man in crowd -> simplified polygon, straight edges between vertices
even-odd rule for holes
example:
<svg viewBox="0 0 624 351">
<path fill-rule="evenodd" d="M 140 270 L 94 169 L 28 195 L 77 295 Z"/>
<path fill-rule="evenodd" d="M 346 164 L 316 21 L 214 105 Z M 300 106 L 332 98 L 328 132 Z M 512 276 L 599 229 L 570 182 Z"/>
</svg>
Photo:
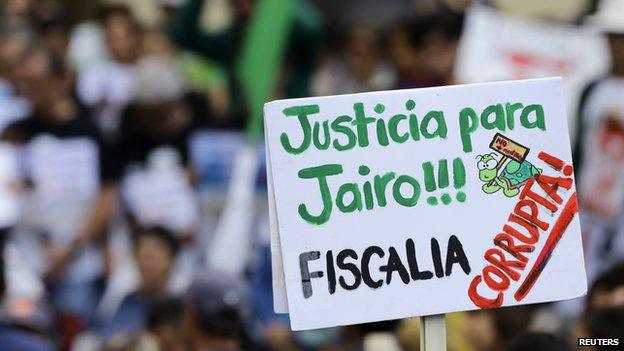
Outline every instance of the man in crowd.
<svg viewBox="0 0 624 351">
<path fill-rule="evenodd" d="M 465 332 L 473 349 L 477 351 L 502 350 L 517 334 L 526 331 L 531 321 L 532 311 L 530 306 L 514 306 L 505 308 L 481 310 L 467 312 L 465 323 Z"/>
<path fill-rule="evenodd" d="M 185 300 L 185 315 L 183 325 L 184 335 L 189 343 L 190 350 L 197 351 L 236 351 L 241 350 L 241 345 L 245 328 L 245 320 L 247 299 L 243 288 L 235 278 L 214 272 L 206 274 L 191 285 Z"/>
<path fill-rule="evenodd" d="M 125 109 L 121 119 L 119 133 L 111 147 L 114 160 L 109 163 L 108 172 L 112 175 L 101 187 L 95 204 L 79 234 L 79 238 L 72 248 L 72 252 L 99 239 L 119 203 L 127 220 L 131 231 L 144 227 L 160 226 L 172 231 L 184 245 L 177 264 L 179 268 L 175 276 L 179 280 L 189 279 L 196 265 L 197 254 L 200 248 L 189 245 L 194 239 L 199 218 L 199 206 L 187 149 L 190 137 L 199 120 L 207 115 L 206 103 L 197 103 L 194 96 L 186 94 L 177 72 L 172 63 L 145 56 L 137 63 L 136 72 L 137 89 L 135 102 Z"/>
<path fill-rule="evenodd" d="M 350 29 L 346 36 L 346 42 L 344 53 L 337 58 L 329 58 L 318 71 L 314 78 L 313 85 L 313 93 L 320 96 L 363 92 L 370 91 L 391 89 L 395 83 L 395 76 L 394 71 L 385 60 L 382 49 L 381 35 L 375 29 L 364 26 L 357 26 Z"/>
<path fill-rule="evenodd" d="M 10 124 L 3 133 L 3 139 L 19 147 L 21 167 L 21 180 L 24 191 L 24 213 L 15 240 L 26 259 L 40 275 L 46 277 L 50 290 L 52 303 L 64 318 L 75 321 L 67 324 L 84 326 L 93 313 L 98 300 L 103 264 L 99 242 L 93 241 L 73 251 L 83 221 L 97 194 L 101 181 L 107 178 L 104 146 L 100 141 L 96 127 L 79 103 L 73 97 L 69 76 L 61 59 L 45 48 L 36 45 L 24 54 L 19 75 L 19 88 L 33 105 L 33 113 L 28 118 Z"/>
<path fill-rule="evenodd" d="M 607 76 L 589 85 L 582 97 L 578 115 L 576 144 L 575 153 L 575 167 L 578 178 L 580 202 L 582 207 L 582 226 L 584 239 L 587 244 L 588 275 L 590 280 L 620 259 L 624 253 L 624 101 L 621 97 L 624 93 L 624 23 L 621 19 L 624 11 L 615 1 L 602 2 L 598 12 L 592 19 L 592 24 L 602 30 L 607 37 L 612 57 L 611 71 Z"/>
<path fill-rule="evenodd" d="M 111 58 L 104 62 L 92 64 L 79 72 L 77 82 L 77 92 L 81 100 L 89 107 L 92 117 L 107 137 L 112 138 L 116 135 L 123 109 L 132 102 L 135 95 L 136 86 L 134 67 L 138 57 L 140 33 L 139 28 L 128 8 L 122 5 L 110 5 L 102 8 L 99 18 L 104 34 L 106 47 Z"/>
<path fill-rule="evenodd" d="M 104 324 L 101 330 L 101 335 L 104 340 L 122 333 L 137 333 L 146 327 L 150 312 L 155 304 L 168 296 L 167 284 L 170 278 L 170 274 L 179 248 L 179 242 L 172 233 L 161 227 L 138 229 L 133 236 L 135 262 L 140 275 L 140 284 L 138 289 L 124 298 L 112 319 Z"/>
<path fill-rule="evenodd" d="M 0 322 L 0 351 L 51 351 L 55 350 L 50 341 L 45 337 L 29 331 L 19 328 L 17 328 L 7 323 Z M 0 299 L 4 298 L 6 288 L 4 271 L 5 269 L 4 259 L 3 255 L 0 255 Z"/>
<path fill-rule="evenodd" d="M 161 348 L 161 351 L 188 351 L 185 344 L 180 341 L 180 331 L 182 326 L 184 314 L 184 307 L 182 301 L 177 298 L 168 298 L 159 301 L 152 305 L 147 320 L 147 331 L 156 338 Z"/>
<path fill-rule="evenodd" d="M 588 337 L 605 339 L 619 338 L 621 344 L 624 337 L 624 261 L 614 265 L 598 277 L 591 286 L 588 293 L 582 318 L 575 331 L 575 337 Z M 604 346 L 597 349 L 612 349 L 612 346 Z"/>
</svg>

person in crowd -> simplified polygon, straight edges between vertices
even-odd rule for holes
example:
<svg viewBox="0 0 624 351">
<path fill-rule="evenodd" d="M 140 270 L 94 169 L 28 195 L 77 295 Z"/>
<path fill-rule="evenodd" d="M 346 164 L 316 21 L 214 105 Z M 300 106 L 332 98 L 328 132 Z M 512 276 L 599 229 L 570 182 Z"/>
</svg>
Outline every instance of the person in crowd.
<svg viewBox="0 0 624 351">
<path fill-rule="evenodd" d="M 0 136 L 4 130 L 6 126 L 15 121 L 26 118 L 30 114 L 31 106 L 28 100 L 22 96 L 19 96 L 16 88 L 17 78 L 17 72 L 22 58 L 29 44 L 31 34 L 27 31 L 17 30 L 0 30 Z M 2 202 L 0 209 L 0 253 L 4 252 L 5 244 L 10 230 L 17 222 L 19 215 L 17 174 L 17 159 L 13 147 L 4 141 L 0 141 L 0 198 Z"/>
<path fill-rule="evenodd" d="M 621 3 L 610 1 L 602 3 L 597 14 L 592 17 L 592 24 L 603 31 L 608 41 L 612 58 L 611 69 L 608 75 L 589 85 L 583 93 L 578 111 L 577 132 L 575 151 L 575 164 L 582 216 L 582 227 L 584 240 L 587 244 L 586 254 L 588 275 L 591 279 L 609 267 L 624 255 L 624 169 L 624 101 L 620 98 L 624 92 L 624 21 L 618 20 L 624 13 Z"/>
<path fill-rule="evenodd" d="M 258 330 L 256 333 L 269 348 L 275 350 L 298 351 L 299 349 L 295 342 L 293 335 L 290 331 L 289 322 L 285 315 L 275 314 L 272 304 L 267 304 L 266 301 L 272 301 L 273 297 L 271 261 L 271 253 L 268 245 L 261 245 L 257 250 L 254 263 L 250 266 L 249 277 L 250 290 L 255 292 L 249 296 L 252 310 L 252 321 L 254 329 Z"/>
<path fill-rule="evenodd" d="M 8 0 L 3 2 L 2 11 L 3 21 L 6 26 L 23 26 L 29 24 L 34 11 L 34 0 Z"/>
<path fill-rule="evenodd" d="M 399 89 L 427 87 L 439 85 L 442 83 L 435 74 L 430 66 L 430 54 L 429 45 L 431 41 L 431 35 L 433 24 L 433 17 L 423 17 L 409 18 L 398 23 L 391 29 L 389 39 L 389 47 L 390 53 L 394 66 L 397 71 L 397 82 L 395 88 Z"/>
<path fill-rule="evenodd" d="M 106 5 L 100 11 L 99 20 L 104 33 L 106 47 L 110 56 L 109 60 L 89 66 L 79 72 L 77 80 L 77 92 L 81 101 L 90 108 L 92 114 L 97 124 L 108 138 L 114 138 L 119 126 L 121 115 L 125 107 L 129 105 L 134 99 L 136 92 L 135 64 L 139 56 L 140 38 L 140 29 L 129 9 L 123 5 Z"/>
<path fill-rule="evenodd" d="M 180 290 L 189 284 L 202 248 L 191 244 L 196 237 L 197 226 L 199 222 L 199 204 L 195 187 L 194 172 L 190 164 L 188 145 L 192 133 L 208 114 L 206 101 L 196 94 L 187 94 L 175 65 L 158 57 L 145 56 L 137 63 L 136 72 L 137 91 L 135 101 L 123 111 L 118 135 L 111 147 L 111 158 L 106 173 L 111 175 L 100 187 L 96 202 L 88 216 L 71 251 L 65 252 L 65 260 L 77 250 L 100 239 L 117 208 L 121 208 L 131 232 L 143 227 L 161 226 L 173 232 L 183 245 L 176 264 L 175 282 Z"/>
<path fill-rule="evenodd" d="M 182 327 L 184 312 L 184 306 L 181 300 L 177 298 L 167 298 L 158 301 L 151 305 L 147 320 L 147 332 L 151 333 L 156 339 L 162 351 L 187 351 L 185 347 L 184 343 L 180 342 L 180 337 L 179 333 Z"/>
<path fill-rule="evenodd" d="M 465 330 L 473 349 L 477 351 L 489 351 L 502 350 L 511 340 L 517 334 L 527 330 L 530 322 L 532 313 L 530 307 L 524 306 L 515 306 L 495 309 L 474 311 L 468 312 L 465 321 Z"/>
<path fill-rule="evenodd" d="M 624 262 L 620 262 L 599 276 L 592 284 L 587 296 L 585 312 L 587 313 L 592 310 L 598 308 L 624 307 Z"/>
<path fill-rule="evenodd" d="M 95 334 L 94 350 L 188 351 L 219 350 L 346 350 L 393 349 L 418 350 L 416 320 L 392 322 L 380 332 L 379 325 L 359 325 L 293 334 L 286 315 L 275 315 L 271 303 L 271 257 L 267 244 L 251 262 L 244 277 L 251 289 L 229 276 L 202 270 L 206 228 L 200 226 L 200 202 L 188 143 L 198 128 L 241 128 L 249 114 L 236 70 L 257 0 L 159 0 L 164 20 L 154 27 L 142 28 L 135 19 L 145 17 L 139 12 L 132 13 L 126 5 L 136 1 L 107 1 L 96 16 L 71 17 L 78 8 L 95 8 L 96 1 L 0 0 L 0 142 L 17 153 L 19 183 L 5 187 L 18 192 L 22 207 L 15 216 L 0 217 L 0 351 L 37 351 L 70 350 L 72 335 L 87 328 L 86 344 L 74 344 L 74 350 L 91 351 L 88 337 Z M 387 21 L 392 23 L 414 8 L 418 17 L 403 20 L 391 28 L 382 28 L 384 13 L 367 12 L 377 18 L 365 21 L 338 5 L 335 17 L 344 17 L 339 29 L 347 28 L 344 42 L 331 50 L 321 70 L 316 71 L 324 24 L 311 0 L 297 0 L 273 99 L 452 84 L 458 44 L 464 17 L 448 9 L 464 8 L 466 0 L 421 0 L 394 11 Z M 569 343 L 575 346 L 577 337 L 624 340 L 624 265 L 618 263 L 624 255 L 624 75 L 624 16 L 613 1 L 602 1 L 591 23 L 603 31 L 613 57 L 610 73 L 586 88 L 579 110 L 579 124 L 575 160 L 581 208 L 591 287 Z M 524 333 L 535 318 L 532 307 L 516 307 L 455 314 L 447 318 L 448 350 L 570 350 L 570 346 L 554 334 Z M 16 278 L 24 283 L 29 278 L 13 266 L 12 249 L 45 281 L 46 296 L 42 300 L 13 299 Z M 139 283 L 135 290 L 112 289 L 122 301 L 116 309 L 100 301 L 103 286 L 114 286 L 108 272 L 125 264 L 137 268 Z M 225 27 L 211 31 L 202 29 L 202 10 L 209 7 L 217 17 L 219 2 L 233 15 Z M 105 249 L 118 250 L 107 236 L 111 233 L 133 243 L 107 256 L 127 257 L 127 262 L 106 261 Z M 373 2 L 351 2 L 363 10 Z M 112 222 L 123 229 L 114 231 L 108 228 Z M 73 62 L 76 73 L 66 66 L 65 61 Z M 485 1 L 503 8 L 503 1 Z M 190 284 L 198 272 L 203 277 Z M 12 279 L 4 282 L 5 271 Z"/>
<path fill-rule="evenodd" d="M 442 9 L 436 13 L 404 20 L 393 27 L 390 34 L 390 53 L 398 74 L 396 88 L 415 88 L 453 84 L 453 73 L 457 49 L 463 25 L 463 15 L 448 10 Z"/>
<path fill-rule="evenodd" d="M 205 100 L 185 92 L 178 70 L 171 62 L 154 57 L 145 57 L 136 66 L 136 99 L 122 113 L 119 134 L 111 148 L 116 157 L 112 160 L 111 180 L 101 187 L 97 203 L 81 233 L 79 244 L 83 245 L 96 239 L 117 205 L 121 205 L 131 229 L 153 226 L 162 226 L 174 232 L 183 243 L 192 240 L 198 219 L 198 205 L 194 188 L 194 173 L 190 164 L 187 147 L 191 134 L 202 122 L 208 112 Z"/>
<path fill-rule="evenodd" d="M 162 351 L 154 337 L 148 334 L 141 333 L 139 334 L 129 334 L 120 335 L 110 340 L 102 347 L 101 351 Z"/>
<path fill-rule="evenodd" d="M 58 57 L 65 58 L 69 43 L 69 24 L 66 19 L 60 17 L 55 18 L 51 18 L 40 24 L 39 33 L 41 39 L 45 46 L 50 50 Z"/>
<path fill-rule="evenodd" d="M 585 302 L 585 307 L 580 318 L 571 333 L 571 341 L 581 338 L 593 337 L 598 338 L 614 338 L 618 337 L 622 338 L 621 332 L 624 328 L 622 324 L 624 309 L 624 262 L 619 262 L 598 276 L 590 286 Z"/>
<path fill-rule="evenodd" d="M 25 52 L 31 44 L 33 35 L 31 31 L 25 28 L 15 28 L 11 29 L 3 29 L 0 33 L 0 134 L 8 124 L 15 121 L 26 118 L 31 112 L 31 105 L 29 101 L 18 93 L 17 88 L 19 67 Z"/>
<path fill-rule="evenodd" d="M 170 28 L 170 33 L 175 42 L 180 46 L 194 51 L 210 58 L 224 66 L 228 77 L 230 104 L 228 114 L 231 127 L 242 127 L 247 117 L 244 101 L 235 71 L 237 59 L 240 55 L 246 29 L 256 4 L 256 0 L 237 0 L 229 1 L 233 15 L 232 25 L 217 33 L 205 33 L 200 30 L 199 20 L 204 0 L 190 0 L 178 13 Z M 316 64 L 316 55 L 320 46 L 321 30 L 321 19 L 319 14 L 311 4 L 304 0 L 300 0 L 295 3 L 295 11 L 287 44 L 284 62 L 280 74 L 279 96 L 285 98 L 304 97 L 310 95 L 310 83 Z"/>
<path fill-rule="evenodd" d="M 157 57 L 164 61 L 167 61 L 175 65 L 178 70 L 185 85 L 198 96 L 206 96 L 210 112 L 201 125 L 206 128 L 219 128 L 227 125 L 225 113 L 227 109 L 228 100 L 226 83 L 221 69 L 214 63 L 209 60 L 191 52 L 177 49 L 166 34 L 159 30 L 149 30 L 144 33 L 141 48 L 141 55 L 149 57 Z"/>
<path fill-rule="evenodd" d="M 43 335 L 41 335 L 27 329 L 21 328 L 4 321 L 0 321 L 0 351 L 54 351 L 55 349 L 50 340 Z M 6 290 L 5 269 L 5 264 L 4 255 L 0 254 L 0 300 L 4 298 Z"/>
<path fill-rule="evenodd" d="M 464 24 L 464 14 L 451 11 L 447 9 L 442 9 L 435 17 L 431 35 L 429 65 L 433 73 L 442 84 L 456 84 L 454 77 L 456 56 Z"/>
<path fill-rule="evenodd" d="M 203 274 L 203 278 L 196 280 L 190 287 L 185 300 L 185 311 L 183 325 L 183 334 L 188 342 L 191 351 L 207 351 L 211 350 L 228 351 L 234 351 L 241 350 L 246 321 L 247 307 L 247 298 L 246 293 L 240 282 L 234 278 L 217 272 Z"/>
<path fill-rule="evenodd" d="M 566 340 L 556 335 L 540 332 L 527 332 L 518 335 L 505 347 L 504 351 L 522 351 L 526 350 L 537 351 L 572 351 L 574 350 L 573 346 L 566 342 Z"/>
<path fill-rule="evenodd" d="M 118 183 L 121 196 L 131 227 L 159 225 L 167 228 L 179 235 L 182 242 L 189 242 L 193 238 L 198 220 L 198 207 L 194 186 L 194 172 L 190 164 L 188 144 L 194 130 L 200 126 L 209 118 L 208 105 L 203 97 L 194 93 L 187 93 L 179 71 L 173 62 L 157 56 L 144 56 L 137 65 L 137 90 L 136 101 L 125 109 L 122 115 L 120 134 L 115 147 L 120 151 L 117 166 Z"/>
<path fill-rule="evenodd" d="M 56 350 L 52 342 L 48 337 L 18 326 L 14 326 L 0 321 L 0 351 L 51 351 Z"/>
<path fill-rule="evenodd" d="M 62 60 L 42 46 L 34 46 L 24 54 L 19 74 L 19 86 L 32 105 L 32 114 L 27 118 L 10 124 L 3 132 L 2 139 L 11 143 L 19 148 L 24 201 L 23 220 L 17 225 L 21 228 L 13 238 L 27 261 L 48 283 L 52 303 L 60 317 L 60 325 L 71 327 L 69 334 L 86 326 L 95 309 L 100 291 L 103 268 L 102 252 L 100 242 L 94 241 L 75 250 L 80 229 L 89 208 L 94 202 L 101 182 L 107 179 L 106 151 L 95 126 L 84 109 L 72 95 L 70 80 Z"/>
<path fill-rule="evenodd" d="M 138 229 L 133 235 L 134 247 L 134 257 L 140 277 L 140 284 L 137 290 L 126 296 L 122 301 L 112 319 L 104 324 L 100 332 L 104 341 L 121 333 L 134 333 L 142 330 L 146 327 L 149 314 L 155 303 L 169 296 L 167 285 L 179 247 L 179 242 L 171 232 L 161 227 Z"/>
<path fill-rule="evenodd" d="M 355 26 L 347 34 L 344 57 L 338 59 L 330 58 L 319 70 L 313 79 L 313 95 L 331 95 L 391 89 L 395 83 L 395 77 L 393 69 L 384 61 L 381 38 L 378 32 L 371 28 L 364 26 Z"/>
<path fill-rule="evenodd" d="M 229 128 L 232 124 L 228 122 L 230 103 L 228 78 L 224 67 L 220 62 L 191 49 L 179 46 L 174 43 L 172 37 L 162 28 L 168 28 L 176 22 L 176 15 L 181 6 L 185 5 L 187 1 L 173 0 L 160 0 L 158 4 L 162 16 L 158 26 L 147 31 L 144 36 L 142 54 L 147 55 L 156 53 L 167 56 L 176 61 L 182 72 L 185 82 L 189 88 L 198 93 L 204 94 L 209 98 L 212 119 L 209 128 Z"/>
<path fill-rule="evenodd" d="M 620 344 L 624 338 L 624 307 L 620 306 L 619 307 L 607 308 L 598 308 L 588 313 L 584 316 L 584 325 L 586 332 L 586 336 L 591 338 L 615 341 L 616 339 Z M 610 350 L 614 349 L 614 345 L 603 344 L 596 346 L 596 350 Z"/>
</svg>

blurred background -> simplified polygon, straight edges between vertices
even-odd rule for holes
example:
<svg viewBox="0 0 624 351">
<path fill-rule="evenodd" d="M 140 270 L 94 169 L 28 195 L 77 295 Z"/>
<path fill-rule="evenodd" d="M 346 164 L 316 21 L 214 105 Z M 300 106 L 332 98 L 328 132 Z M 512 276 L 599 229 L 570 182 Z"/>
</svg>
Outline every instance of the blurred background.
<svg viewBox="0 0 624 351">
<path fill-rule="evenodd" d="M 591 286 L 587 297 L 572 301 L 447 315 L 448 350 L 574 350 L 577 337 L 624 338 L 624 0 L 358 0 L 1 0 L 0 7 L 0 266 L 0 350 L 130 350 L 151 351 L 217 350 L 403 350 L 419 350 L 418 318 L 297 333 L 290 332 L 287 316 L 273 314 L 266 183 L 260 104 L 265 100 L 513 79 L 563 76 L 578 187 L 582 205 L 582 224 L 587 272 Z"/>
</svg>

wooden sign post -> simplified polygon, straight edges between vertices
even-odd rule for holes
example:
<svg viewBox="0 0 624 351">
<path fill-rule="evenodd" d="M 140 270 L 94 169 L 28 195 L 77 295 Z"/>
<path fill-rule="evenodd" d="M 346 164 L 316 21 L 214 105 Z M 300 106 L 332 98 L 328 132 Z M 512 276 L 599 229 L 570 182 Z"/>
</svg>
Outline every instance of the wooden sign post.
<svg viewBox="0 0 624 351">
<path fill-rule="evenodd" d="M 420 351 L 446 351 L 446 335 L 445 314 L 438 315 L 424 316 L 420 318 Z"/>
</svg>

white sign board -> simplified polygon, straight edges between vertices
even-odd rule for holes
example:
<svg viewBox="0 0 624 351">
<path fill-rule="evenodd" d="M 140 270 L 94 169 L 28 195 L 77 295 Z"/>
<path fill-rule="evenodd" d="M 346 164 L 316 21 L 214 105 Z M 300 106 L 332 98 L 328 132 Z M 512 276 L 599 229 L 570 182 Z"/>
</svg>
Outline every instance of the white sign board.
<svg viewBox="0 0 624 351">
<path fill-rule="evenodd" d="M 484 308 L 570 299 L 585 294 L 586 285 L 575 188 L 561 78 L 543 79 L 274 101 L 264 105 L 276 305 L 276 311 L 288 310 L 293 331 Z"/>
</svg>

